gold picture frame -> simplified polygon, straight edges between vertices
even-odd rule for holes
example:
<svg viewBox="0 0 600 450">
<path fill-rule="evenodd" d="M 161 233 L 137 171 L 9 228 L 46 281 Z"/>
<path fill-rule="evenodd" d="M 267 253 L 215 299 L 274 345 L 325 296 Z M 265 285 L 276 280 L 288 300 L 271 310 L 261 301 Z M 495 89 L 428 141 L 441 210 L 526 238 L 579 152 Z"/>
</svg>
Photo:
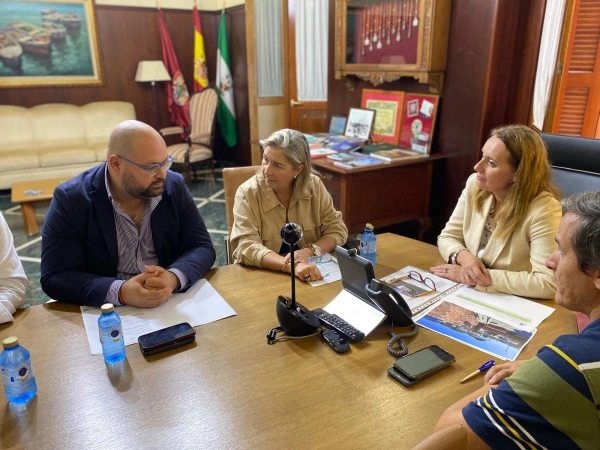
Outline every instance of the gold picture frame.
<svg viewBox="0 0 600 450">
<path fill-rule="evenodd" d="M 53 87 L 62 86 L 103 85 L 103 73 L 98 39 L 95 9 L 93 0 L 0 0 L 0 88 Z"/>
</svg>

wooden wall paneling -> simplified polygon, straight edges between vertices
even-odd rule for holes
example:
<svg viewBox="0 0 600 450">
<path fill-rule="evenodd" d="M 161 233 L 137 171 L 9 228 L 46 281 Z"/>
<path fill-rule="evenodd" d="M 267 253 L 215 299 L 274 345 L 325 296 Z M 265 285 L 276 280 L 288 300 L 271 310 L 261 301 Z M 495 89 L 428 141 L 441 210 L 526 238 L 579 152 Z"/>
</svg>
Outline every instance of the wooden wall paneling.
<svg viewBox="0 0 600 450">
<path fill-rule="evenodd" d="M 538 60 L 546 4 L 546 0 L 531 0 L 523 3 L 523 12 L 520 16 L 518 27 L 519 34 L 517 38 L 516 48 L 517 52 L 514 65 L 517 70 L 513 70 L 513 83 L 516 87 L 516 94 L 509 103 L 509 109 L 514 123 L 531 124 L 533 120 L 533 96 Z"/>
<path fill-rule="evenodd" d="M 46 103 L 66 103 L 80 105 L 95 101 L 127 101 L 134 104 L 138 120 L 153 124 L 153 108 L 150 83 L 138 83 L 134 81 L 138 60 L 161 60 L 162 56 L 157 10 L 152 8 L 97 6 L 96 11 L 101 54 L 105 77 L 105 85 L 98 87 L 59 87 L 0 89 L 0 103 L 28 107 Z M 240 144 L 233 150 L 218 146 L 215 157 L 231 158 L 242 164 L 244 160 L 244 145 L 249 139 L 247 112 L 247 76 L 245 68 L 245 37 L 239 33 L 245 33 L 243 19 L 245 12 L 242 6 L 227 10 L 230 53 L 236 91 L 235 100 L 238 113 L 238 130 Z M 193 84 L 193 17 L 191 11 L 179 10 L 164 10 L 165 21 L 169 30 L 187 86 L 191 91 Z M 218 33 L 220 11 L 212 12 L 200 11 L 200 15 L 210 80 L 214 83 Z M 158 104 L 161 126 L 169 126 L 165 87 L 159 83 L 157 87 Z M 238 63 L 238 58 L 244 58 L 242 63 Z"/>
<path fill-rule="evenodd" d="M 432 190 L 431 213 L 433 222 L 438 231 L 443 228 L 453 210 L 468 177 L 472 172 L 486 131 L 482 130 L 482 119 L 485 114 L 483 97 L 488 87 L 488 73 L 491 68 L 491 49 L 492 39 L 491 32 L 496 16 L 497 1 L 455 0 L 452 3 L 448 56 L 443 95 L 439 111 L 436 148 L 438 152 L 448 156 L 444 170 L 435 170 Z"/>
</svg>

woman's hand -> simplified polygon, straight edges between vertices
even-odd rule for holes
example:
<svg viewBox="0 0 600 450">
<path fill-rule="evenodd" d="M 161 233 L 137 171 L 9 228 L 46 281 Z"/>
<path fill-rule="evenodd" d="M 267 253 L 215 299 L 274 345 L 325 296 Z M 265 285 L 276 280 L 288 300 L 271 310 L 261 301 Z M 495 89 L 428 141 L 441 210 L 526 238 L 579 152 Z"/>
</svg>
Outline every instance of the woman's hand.
<svg viewBox="0 0 600 450">
<path fill-rule="evenodd" d="M 498 385 L 500 381 L 510 376 L 526 362 L 526 360 L 516 360 L 518 361 L 508 362 L 500 365 L 494 366 L 489 369 L 485 375 L 484 380 L 484 384 L 489 385 Z"/>
<path fill-rule="evenodd" d="M 303 263 L 299 263 L 295 265 L 295 276 L 301 280 L 306 282 L 319 280 L 324 279 L 316 265 Z"/>
<path fill-rule="evenodd" d="M 492 283 L 489 274 L 482 261 L 470 252 L 467 250 L 462 250 L 457 257 L 457 262 L 461 268 L 461 282 L 468 285 L 477 285 L 488 286 Z"/>
<path fill-rule="evenodd" d="M 312 249 L 308 248 L 301 248 L 303 249 L 296 250 L 294 253 L 294 262 L 295 264 L 302 263 L 307 263 L 309 258 L 314 255 L 313 254 Z M 286 264 L 290 262 L 291 258 L 291 254 L 289 252 L 285 257 L 284 261 Z"/>
<path fill-rule="evenodd" d="M 430 268 L 430 272 L 439 277 L 451 280 L 457 283 L 462 283 L 461 272 L 461 267 L 457 265 L 451 264 L 445 264 L 438 266 Z"/>
</svg>

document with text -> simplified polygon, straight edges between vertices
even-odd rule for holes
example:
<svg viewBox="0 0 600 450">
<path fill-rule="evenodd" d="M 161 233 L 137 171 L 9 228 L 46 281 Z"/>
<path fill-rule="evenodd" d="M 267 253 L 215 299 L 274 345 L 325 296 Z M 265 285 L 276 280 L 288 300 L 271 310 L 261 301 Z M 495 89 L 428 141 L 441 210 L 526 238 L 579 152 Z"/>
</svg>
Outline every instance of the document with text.
<svg viewBox="0 0 600 450">
<path fill-rule="evenodd" d="M 193 327 L 236 315 L 236 313 L 227 302 L 223 299 L 206 279 L 201 279 L 184 293 L 176 293 L 166 302 L 159 307 L 146 309 L 129 306 L 116 307 L 115 310 L 121 318 L 124 337 L 126 347 L 137 342 L 138 336 L 184 322 L 188 322 Z M 93 355 L 102 353 L 99 337 L 98 319 L 101 313 L 101 308 L 81 306 L 82 315 L 91 351 Z"/>
</svg>

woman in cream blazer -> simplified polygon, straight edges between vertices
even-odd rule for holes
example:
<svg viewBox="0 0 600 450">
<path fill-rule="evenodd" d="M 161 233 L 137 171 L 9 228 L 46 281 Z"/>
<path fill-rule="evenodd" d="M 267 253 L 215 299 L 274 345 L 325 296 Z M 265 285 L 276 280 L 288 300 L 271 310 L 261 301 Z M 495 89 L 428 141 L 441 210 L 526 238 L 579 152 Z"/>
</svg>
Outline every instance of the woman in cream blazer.
<svg viewBox="0 0 600 450">
<path fill-rule="evenodd" d="M 438 239 L 438 245 L 441 255 L 449 263 L 430 269 L 436 275 L 473 286 L 480 291 L 499 292 L 535 298 L 553 298 L 556 290 L 552 271 L 545 266 L 545 261 L 556 249 L 555 237 L 562 214 L 561 206 L 557 199 L 558 190 L 551 181 L 551 172 L 544 143 L 536 132 L 523 125 L 509 125 L 494 129 L 482 150 L 482 158 L 474 168 L 476 172 L 468 179 L 467 184 L 450 219 Z"/>
</svg>

